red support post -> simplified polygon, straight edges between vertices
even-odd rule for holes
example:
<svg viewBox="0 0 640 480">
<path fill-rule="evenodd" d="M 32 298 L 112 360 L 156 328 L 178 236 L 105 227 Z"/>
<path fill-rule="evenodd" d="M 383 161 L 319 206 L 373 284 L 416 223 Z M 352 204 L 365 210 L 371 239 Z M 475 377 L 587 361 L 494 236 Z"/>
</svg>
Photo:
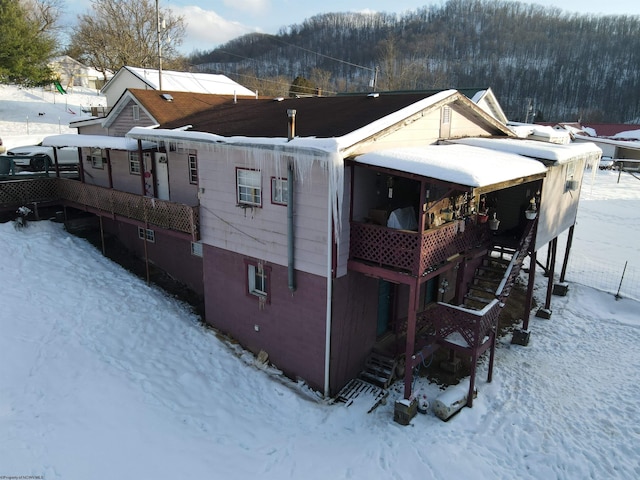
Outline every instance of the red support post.
<svg viewBox="0 0 640 480">
<path fill-rule="evenodd" d="M 416 321 L 417 316 L 416 313 L 416 292 L 418 284 L 418 279 L 416 282 L 410 284 L 407 327 L 405 354 L 405 368 L 404 391 L 404 399 L 410 399 L 412 392 L 413 369 L 410 360 L 414 353 L 415 349 Z"/>
</svg>

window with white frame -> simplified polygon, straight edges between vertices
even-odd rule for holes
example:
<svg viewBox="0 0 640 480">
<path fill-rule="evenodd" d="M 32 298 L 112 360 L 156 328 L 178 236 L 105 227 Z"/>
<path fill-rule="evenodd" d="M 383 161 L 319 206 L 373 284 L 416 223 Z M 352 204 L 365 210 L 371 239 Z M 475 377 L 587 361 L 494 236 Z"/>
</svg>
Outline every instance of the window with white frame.
<svg viewBox="0 0 640 480">
<path fill-rule="evenodd" d="M 139 160 L 139 156 L 137 151 L 129 151 L 129 168 L 130 174 L 140 175 L 141 171 L 141 165 Z M 147 166 L 151 165 L 151 152 L 143 152 L 144 164 Z"/>
<path fill-rule="evenodd" d="M 135 174 L 139 175 L 141 171 L 140 168 L 140 163 L 139 156 L 137 151 L 129 151 L 129 170 L 131 174 Z"/>
<path fill-rule="evenodd" d="M 190 184 L 198 184 L 197 156 L 194 154 L 189 154 L 188 157 L 189 179 Z"/>
<path fill-rule="evenodd" d="M 246 260 L 247 278 L 247 294 L 257 297 L 262 301 L 270 304 L 270 290 L 269 285 L 270 267 L 266 266 L 261 262 L 255 262 Z"/>
<path fill-rule="evenodd" d="M 241 205 L 260 206 L 262 202 L 261 181 L 261 172 L 258 170 L 252 170 L 239 168 L 236 170 L 237 198 L 237 203 Z"/>
<path fill-rule="evenodd" d="M 445 124 L 449 124 L 451 121 L 451 108 L 448 106 L 444 106 L 442 110 L 442 123 Z"/>
<path fill-rule="evenodd" d="M 155 234 L 154 230 L 142 228 L 143 227 L 138 227 L 138 235 L 141 240 L 145 240 L 152 243 L 155 243 Z"/>
<path fill-rule="evenodd" d="M 133 120 L 135 121 L 139 121 L 140 119 L 140 109 L 139 105 L 134 105 L 132 106 L 132 110 Z"/>
<path fill-rule="evenodd" d="M 106 162 L 105 156 L 104 154 L 104 150 L 99 148 L 91 148 L 90 160 L 93 168 L 99 169 L 103 169 Z"/>
<path fill-rule="evenodd" d="M 287 179 L 272 177 L 271 180 L 271 199 L 272 203 L 282 205 L 288 205 L 288 184 Z"/>
</svg>

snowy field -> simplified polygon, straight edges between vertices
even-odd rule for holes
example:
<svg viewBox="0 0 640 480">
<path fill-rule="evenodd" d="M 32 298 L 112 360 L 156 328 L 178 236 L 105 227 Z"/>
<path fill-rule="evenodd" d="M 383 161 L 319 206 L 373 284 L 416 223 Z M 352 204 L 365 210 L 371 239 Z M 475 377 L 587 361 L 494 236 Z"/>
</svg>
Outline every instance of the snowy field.
<svg viewBox="0 0 640 480">
<path fill-rule="evenodd" d="M 406 427 L 393 422 L 393 401 L 401 397 L 401 385 L 393 386 L 388 402 L 367 415 L 369 404 L 329 405 L 304 387 L 287 381 L 274 369 L 265 370 L 253 364 L 253 357 L 221 341 L 212 331 L 202 327 L 188 308 L 106 259 L 92 245 L 65 232 L 59 224 L 43 220 L 17 231 L 11 222 L 0 225 L 0 284 L 4 293 L 0 313 L 0 478 L 31 476 L 48 480 L 206 479 L 540 479 L 640 479 L 640 359 L 636 344 L 640 331 L 640 303 L 570 281 L 568 297 L 553 297 L 551 320 L 531 319 L 532 340 L 528 347 L 511 346 L 509 336 L 498 343 L 493 383 L 485 383 L 486 365 L 480 367 L 479 393 L 472 409 L 464 409 L 445 424 L 431 413 L 420 414 Z M 640 220 L 640 181 L 625 174 L 618 185 L 615 172 L 598 171 L 593 187 L 585 184 L 572 251 L 579 256 L 640 265 L 637 243 Z M 24 124 L 8 119 L 7 112 L 58 112 L 60 107 L 29 92 L 23 101 L 16 93 L 8 98 L 0 96 L 0 133 L 7 146 L 20 146 Z M 416 388 L 433 399 L 440 390 L 419 378 Z M 546 279 L 538 274 L 535 296 L 539 304 L 544 302 Z M 40 133 L 58 134 L 56 122 L 36 127 Z M 1 95 L 14 91 L 0 85 Z M 86 95 L 73 106 L 86 104 Z"/>
</svg>

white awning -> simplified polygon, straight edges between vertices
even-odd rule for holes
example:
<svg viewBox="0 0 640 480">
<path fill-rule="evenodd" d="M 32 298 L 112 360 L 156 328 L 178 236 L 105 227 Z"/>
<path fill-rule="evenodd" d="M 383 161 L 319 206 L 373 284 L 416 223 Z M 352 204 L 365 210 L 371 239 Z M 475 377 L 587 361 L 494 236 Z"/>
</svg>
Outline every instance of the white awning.
<svg viewBox="0 0 640 480">
<path fill-rule="evenodd" d="M 42 146 L 59 147 L 74 147 L 97 148 L 130 151 L 136 151 L 138 148 L 137 141 L 131 138 L 102 135 L 61 134 L 45 137 L 42 142 Z M 144 150 L 156 148 L 157 144 L 155 142 L 143 141 L 141 146 Z"/>
<path fill-rule="evenodd" d="M 431 145 L 423 147 L 401 148 L 368 153 L 355 157 L 355 162 L 372 166 L 382 167 L 471 187 L 486 187 L 508 181 L 534 176 L 538 177 L 546 173 L 546 167 L 539 161 L 519 155 L 471 146 L 445 144 L 447 145 Z"/>
</svg>

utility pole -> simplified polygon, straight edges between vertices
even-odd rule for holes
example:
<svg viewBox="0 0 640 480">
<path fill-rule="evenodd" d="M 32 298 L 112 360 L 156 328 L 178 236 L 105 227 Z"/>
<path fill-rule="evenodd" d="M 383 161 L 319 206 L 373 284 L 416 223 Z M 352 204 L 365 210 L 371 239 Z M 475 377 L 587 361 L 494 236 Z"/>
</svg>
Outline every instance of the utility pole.
<svg viewBox="0 0 640 480">
<path fill-rule="evenodd" d="M 160 19 L 159 0 L 156 0 L 156 5 L 157 27 L 157 36 L 158 58 L 159 85 L 159 91 L 162 91 L 162 55 L 161 32 L 161 28 L 163 27 L 161 24 Z"/>
</svg>

